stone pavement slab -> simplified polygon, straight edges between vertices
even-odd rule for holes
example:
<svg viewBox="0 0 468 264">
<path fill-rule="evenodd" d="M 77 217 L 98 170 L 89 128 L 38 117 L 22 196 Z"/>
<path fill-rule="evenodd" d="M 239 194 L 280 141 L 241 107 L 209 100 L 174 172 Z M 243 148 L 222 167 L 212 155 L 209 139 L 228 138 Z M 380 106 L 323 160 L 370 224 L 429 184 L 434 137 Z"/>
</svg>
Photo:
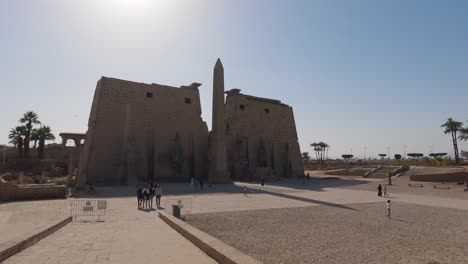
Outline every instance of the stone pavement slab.
<svg viewBox="0 0 468 264">
<path fill-rule="evenodd" d="M 0 251 L 3 250 L 12 245 L 20 242 L 31 236 L 36 234 L 65 219 L 69 214 L 69 201 L 65 200 L 47 200 L 44 201 L 15 202 L 0 204 Z"/>
<path fill-rule="evenodd" d="M 84 264 L 91 263 L 95 264 L 106 263 L 189 263 L 217 263 L 192 244 L 161 220 L 154 211 L 148 212 L 137 210 L 133 198 L 116 198 L 108 200 L 108 211 L 104 222 L 88 221 L 90 222 L 75 221 L 29 248 L 8 259 L 3 263 L 12 264 L 32 263 L 43 264 L 63 263 L 72 264 L 77 263 Z"/>
</svg>

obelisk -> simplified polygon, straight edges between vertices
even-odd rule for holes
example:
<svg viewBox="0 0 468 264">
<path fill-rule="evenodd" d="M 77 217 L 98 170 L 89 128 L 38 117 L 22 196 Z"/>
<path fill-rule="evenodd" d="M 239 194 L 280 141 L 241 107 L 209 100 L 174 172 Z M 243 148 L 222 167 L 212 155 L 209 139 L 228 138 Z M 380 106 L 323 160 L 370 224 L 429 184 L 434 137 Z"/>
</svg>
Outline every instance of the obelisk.
<svg viewBox="0 0 468 264">
<path fill-rule="evenodd" d="M 226 148 L 225 141 L 225 115 L 224 92 L 224 71 L 223 66 L 219 58 L 218 59 L 214 67 L 213 82 L 213 97 L 212 120 L 211 146 L 212 148 L 211 152 L 212 156 L 211 173 L 212 173 L 211 178 L 213 182 L 225 182 L 229 181 L 227 173 Z"/>
</svg>

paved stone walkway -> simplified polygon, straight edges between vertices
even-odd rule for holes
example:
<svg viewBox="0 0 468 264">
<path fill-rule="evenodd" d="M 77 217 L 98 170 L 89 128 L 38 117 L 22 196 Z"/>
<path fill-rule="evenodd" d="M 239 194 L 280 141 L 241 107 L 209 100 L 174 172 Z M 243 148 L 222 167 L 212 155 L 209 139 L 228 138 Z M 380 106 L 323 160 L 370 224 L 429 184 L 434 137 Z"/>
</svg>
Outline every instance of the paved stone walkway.
<svg viewBox="0 0 468 264">
<path fill-rule="evenodd" d="M 122 198 L 108 199 L 108 211 L 104 222 L 88 221 L 90 222 L 75 221 L 29 248 L 8 259 L 3 263 L 10 264 L 24 264 L 28 263 L 43 264 L 65 263 L 70 264 L 128 263 L 166 263 L 170 264 L 187 263 L 217 263 L 209 257 L 157 217 L 155 211 L 147 212 L 136 210 L 135 198 Z"/>
<path fill-rule="evenodd" d="M 65 200 L 50 200 L 46 201 L 16 202 L 0 204 L 0 251 L 10 247 L 11 245 L 16 244 L 33 235 L 48 228 L 48 227 L 61 221 L 69 215 L 69 201 Z"/>
</svg>

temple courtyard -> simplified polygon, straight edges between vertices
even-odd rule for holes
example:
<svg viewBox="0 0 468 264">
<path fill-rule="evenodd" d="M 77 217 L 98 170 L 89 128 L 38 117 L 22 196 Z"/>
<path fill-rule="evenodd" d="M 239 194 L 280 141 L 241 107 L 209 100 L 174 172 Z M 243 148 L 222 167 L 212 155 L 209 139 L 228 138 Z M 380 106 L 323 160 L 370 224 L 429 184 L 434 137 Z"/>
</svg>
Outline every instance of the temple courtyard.
<svg viewBox="0 0 468 264">
<path fill-rule="evenodd" d="M 394 186 L 389 188 L 392 205 L 392 219 L 386 219 L 386 198 L 378 197 L 374 188 L 384 180 L 367 180 L 355 178 L 313 178 L 309 180 L 292 180 L 268 183 L 264 186 L 254 183 L 236 183 L 232 185 L 214 185 L 210 188 L 194 189 L 188 184 L 163 184 L 162 207 L 166 206 L 166 200 L 186 198 L 192 201 L 191 213 L 185 216 L 186 222 L 263 263 L 468 263 L 468 252 L 466 245 L 468 241 L 468 194 L 460 189 L 409 188 L 403 179 L 394 178 Z M 25 250 L 7 259 L 5 263 L 217 263 L 159 218 L 156 210 L 138 210 L 134 186 L 121 187 L 98 187 L 96 196 L 81 195 L 67 200 L 59 200 L 5 203 L 0 205 L 1 232 L 8 236 L 1 236 L 0 245 L 4 247 L 45 227 L 46 223 L 52 224 L 62 220 L 69 212 L 69 203 L 75 199 L 106 199 L 108 203 L 106 215 L 98 222 L 91 218 L 79 218 Z M 243 195 L 244 185 L 249 189 L 248 198 Z"/>
</svg>

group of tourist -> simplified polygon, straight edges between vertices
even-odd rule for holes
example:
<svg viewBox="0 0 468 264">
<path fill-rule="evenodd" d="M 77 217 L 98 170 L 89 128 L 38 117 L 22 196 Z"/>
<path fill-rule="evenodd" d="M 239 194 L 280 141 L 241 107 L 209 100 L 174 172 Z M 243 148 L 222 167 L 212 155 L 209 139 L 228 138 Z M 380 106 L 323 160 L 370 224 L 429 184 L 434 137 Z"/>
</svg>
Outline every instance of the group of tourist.
<svg viewBox="0 0 468 264">
<path fill-rule="evenodd" d="M 385 197 L 389 197 L 388 190 L 388 188 L 387 184 L 384 184 L 383 189 L 382 186 L 383 185 L 379 184 L 377 189 L 378 191 L 378 196 L 381 197 L 382 197 L 382 189 L 383 191 L 383 196 Z"/>
<path fill-rule="evenodd" d="M 384 184 L 383 189 L 381 184 L 379 184 L 377 189 L 378 191 L 378 196 L 381 197 L 382 197 L 382 189 L 383 191 L 383 196 L 385 197 L 389 197 L 388 191 L 388 187 L 387 184 Z M 388 199 L 386 204 L 387 208 L 387 218 L 391 219 L 391 201 L 389 200 Z"/>
<path fill-rule="evenodd" d="M 159 183 L 155 185 L 153 183 L 143 188 L 140 185 L 137 189 L 138 210 L 139 209 L 153 209 L 153 198 L 156 197 L 156 204 L 157 208 L 161 208 L 160 206 L 160 202 L 162 194 L 162 189 Z"/>
</svg>

